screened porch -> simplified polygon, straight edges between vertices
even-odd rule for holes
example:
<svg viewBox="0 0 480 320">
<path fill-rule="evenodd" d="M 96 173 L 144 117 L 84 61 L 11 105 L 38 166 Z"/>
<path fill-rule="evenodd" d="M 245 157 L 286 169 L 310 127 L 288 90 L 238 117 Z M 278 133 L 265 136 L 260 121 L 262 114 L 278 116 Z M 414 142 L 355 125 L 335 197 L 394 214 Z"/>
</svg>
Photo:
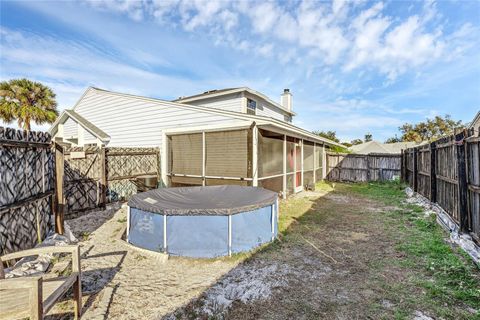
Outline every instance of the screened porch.
<svg viewBox="0 0 480 320">
<path fill-rule="evenodd" d="M 325 144 L 277 129 L 265 128 L 257 125 L 247 128 L 215 130 L 185 133 L 179 132 L 167 134 L 166 141 L 166 153 L 161 159 L 167 163 L 165 177 L 167 186 L 175 187 L 180 186 L 206 186 L 228 184 L 251 186 L 259 186 L 279 193 L 284 197 L 307 188 L 314 188 L 315 182 L 322 180 L 325 175 Z"/>
</svg>

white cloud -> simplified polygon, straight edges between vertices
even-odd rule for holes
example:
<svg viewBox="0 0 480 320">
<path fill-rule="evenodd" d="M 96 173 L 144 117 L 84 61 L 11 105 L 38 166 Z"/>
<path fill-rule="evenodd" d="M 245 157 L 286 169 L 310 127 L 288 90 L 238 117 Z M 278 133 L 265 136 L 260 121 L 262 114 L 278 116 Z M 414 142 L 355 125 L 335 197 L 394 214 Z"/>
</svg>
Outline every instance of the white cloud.
<svg viewBox="0 0 480 320">
<path fill-rule="evenodd" d="M 252 48 L 259 47 L 260 56 L 271 57 L 271 47 L 263 44 L 267 40 L 282 51 L 291 52 L 292 47 L 297 54 L 309 58 L 309 62 L 318 66 L 327 65 L 338 65 L 346 72 L 358 71 L 363 68 L 376 71 L 386 77 L 386 84 L 390 85 L 401 75 L 411 70 L 415 72 L 422 67 L 446 59 L 460 55 L 469 48 L 470 41 L 460 42 L 474 32 L 467 24 L 463 29 L 450 34 L 443 34 L 442 16 L 438 11 L 434 0 L 425 1 L 416 14 L 401 18 L 386 12 L 386 7 L 392 3 L 377 2 L 334 0 L 330 3 L 305 0 L 298 3 L 286 3 L 269 1 L 257 3 L 244 1 L 240 2 L 197 0 L 168 0 L 140 1 L 118 0 L 113 1 L 101 0 L 86 0 L 95 8 L 123 13 L 136 20 L 150 18 L 172 25 L 179 25 L 185 30 L 191 32 L 206 32 L 213 37 L 215 43 L 230 46 L 241 51 L 246 51 Z M 278 53 L 283 63 L 294 60 L 288 53 Z"/>
<path fill-rule="evenodd" d="M 143 1 L 129 0 L 84 0 L 88 3 L 95 8 L 102 10 L 118 12 L 126 14 L 132 19 L 136 21 L 141 21 L 144 17 L 144 10 L 145 10 Z"/>
<path fill-rule="evenodd" d="M 117 58 L 84 43 L 62 40 L 47 36 L 38 35 L 33 33 L 13 31 L 5 28 L 0 28 L 0 34 L 2 38 L 2 78 L 6 79 L 13 78 L 28 74 L 29 78 L 43 82 L 52 87 L 57 94 L 60 109 L 70 108 L 89 84 L 90 85 L 121 92 L 140 94 L 151 96 L 163 97 L 184 95 L 188 88 L 195 88 L 194 81 L 179 78 L 172 76 L 164 76 L 151 71 L 120 62 Z M 158 87 L 162 87 L 162 92 L 158 91 Z"/>
<path fill-rule="evenodd" d="M 269 43 L 268 43 L 259 47 L 257 52 L 261 55 L 267 57 L 271 56 L 274 48 L 273 44 Z"/>
</svg>

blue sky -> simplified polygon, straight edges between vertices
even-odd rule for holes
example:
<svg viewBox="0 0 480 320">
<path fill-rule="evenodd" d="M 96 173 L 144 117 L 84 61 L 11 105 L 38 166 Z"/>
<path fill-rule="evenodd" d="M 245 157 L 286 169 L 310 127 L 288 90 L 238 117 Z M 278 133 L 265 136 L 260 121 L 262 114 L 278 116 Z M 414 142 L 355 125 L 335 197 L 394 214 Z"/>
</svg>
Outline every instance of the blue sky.
<svg viewBox="0 0 480 320">
<path fill-rule="evenodd" d="M 381 141 L 398 133 L 398 126 L 406 122 L 417 122 L 436 115 L 450 114 L 453 118 L 469 122 L 480 108 L 480 1 L 388 1 L 380 2 L 358 1 L 285 1 L 277 2 L 255 1 L 230 2 L 224 1 L 105 1 L 55 2 L 33 1 L 11 2 L 1 0 L 0 80 L 23 77 L 43 82 L 56 91 L 60 109 L 70 108 L 88 86 L 166 99 L 172 99 L 217 88 L 247 86 L 264 93 L 278 101 L 283 88 L 290 88 L 294 96 L 295 124 L 310 130 L 335 130 L 342 140 L 361 138 L 368 132 Z"/>
</svg>

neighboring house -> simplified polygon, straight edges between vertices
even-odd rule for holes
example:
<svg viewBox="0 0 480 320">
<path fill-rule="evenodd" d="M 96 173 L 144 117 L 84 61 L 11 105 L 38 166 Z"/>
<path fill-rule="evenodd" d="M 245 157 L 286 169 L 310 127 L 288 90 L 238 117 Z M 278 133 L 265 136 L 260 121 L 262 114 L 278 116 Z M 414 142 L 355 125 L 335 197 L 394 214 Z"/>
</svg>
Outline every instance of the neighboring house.
<svg viewBox="0 0 480 320">
<path fill-rule="evenodd" d="M 473 120 L 469 125 L 468 128 L 470 129 L 474 129 L 475 133 L 475 135 L 480 135 L 480 110 L 476 115 Z"/>
<path fill-rule="evenodd" d="M 90 86 L 71 110 L 65 110 L 49 130 L 56 142 L 69 143 L 74 146 L 103 145 L 110 147 L 160 147 L 161 181 L 166 186 L 192 185 L 235 184 L 261 186 L 286 194 L 302 190 L 307 185 L 311 185 L 325 176 L 324 160 L 325 148 L 339 144 L 295 126 L 290 122 L 295 114 L 292 110 L 292 95 L 287 88 L 281 96 L 281 103 L 277 103 L 260 93 L 245 87 L 210 91 L 197 95 L 169 101 L 107 91 Z"/>
<path fill-rule="evenodd" d="M 383 154 L 401 154 L 401 151 L 410 148 L 423 144 L 424 143 L 408 142 L 386 143 L 382 143 L 375 141 L 370 141 L 361 144 L 355 145 L 349 148 L 349 150 L 356 154 L 368 154 L 372 153 Z"/>
</svg>

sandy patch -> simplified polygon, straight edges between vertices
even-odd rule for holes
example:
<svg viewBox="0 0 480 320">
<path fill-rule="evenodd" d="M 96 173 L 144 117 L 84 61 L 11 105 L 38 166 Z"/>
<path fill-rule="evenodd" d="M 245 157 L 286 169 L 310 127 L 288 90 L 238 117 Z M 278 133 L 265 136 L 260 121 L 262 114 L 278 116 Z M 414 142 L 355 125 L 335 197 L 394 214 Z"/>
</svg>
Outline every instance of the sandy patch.
<svg viewBox="0 0 480 320">
<path fill-rule="evenodd" d="M 153 254 L 148 254 L 125 243 L 120 237 L 126 227 L 126 208 L 94 212 L 67 222 L 74 233 L 84 240 L 80 242 L 82 255 L 82 285 L 84 293 L 84 319 L 155 319 L 172 312 L 199 295 L 215 283 L 222 276 L 235 267 L 239 263 L 232 259 L 204 260 L 180 258 L 171 258 L 166 261 Z"/>
</svg>

